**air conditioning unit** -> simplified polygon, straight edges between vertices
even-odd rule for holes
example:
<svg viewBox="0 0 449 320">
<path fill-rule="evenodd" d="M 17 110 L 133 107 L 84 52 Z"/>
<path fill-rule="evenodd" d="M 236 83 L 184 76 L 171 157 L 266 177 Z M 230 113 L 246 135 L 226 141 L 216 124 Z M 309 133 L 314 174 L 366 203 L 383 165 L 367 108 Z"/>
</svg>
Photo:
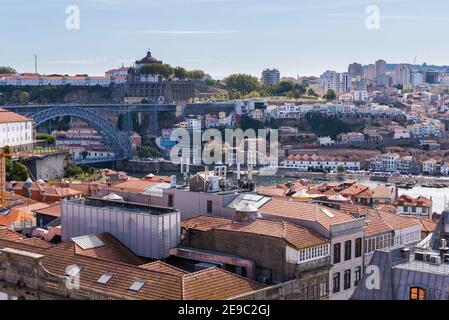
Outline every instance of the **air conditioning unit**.
<svg viewBox="0 0 449 320">
<path fill-rule="evenodd" d="M 263 276 L 258 276 L 257 279 L 257 281 L 261 283 L 268 284 L 272 281 L 271 280 L 269 277 Z"/>
<path fill-rule="evenodd" d="M 431 263 L 429 264 L 437 265 L 441 265 L 442 261 L 441 257 L 437 255 L 427 254 L 425 257 L 425 261 Z"/>
</svg>

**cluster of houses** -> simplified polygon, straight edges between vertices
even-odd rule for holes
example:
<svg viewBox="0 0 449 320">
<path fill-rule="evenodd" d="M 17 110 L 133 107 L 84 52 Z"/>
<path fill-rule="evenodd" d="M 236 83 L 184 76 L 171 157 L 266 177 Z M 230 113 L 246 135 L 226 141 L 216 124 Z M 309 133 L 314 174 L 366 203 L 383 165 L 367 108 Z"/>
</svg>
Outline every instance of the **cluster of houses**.
<svg viewBox="0 0 449 320">
<path fill-rule="evenodd" d="M 443 155 L 427 155 L 423 154 L 419 155 L 402 155 L 399 153 L 387 153 L 378 155 L 373 158 L 368 160 L 368 169 L 377 172 L 384 172 L 408 174 L 441 175 L 449 175 L 449 159 Z"/>
<path fill-rule="evenodd" d="M 64 86 L 68 85 L 73 86 L 95 86 L 108 87 L 112 85 L 122 84 L 126 83 L 126 76 L 118 76 L 114 77 L 110 76 L 67 76 L 61 75 L 47 76 L 31 73 L 20 73 L 22 74 L 6 75 L 0 75 L 0 86 Z"/>
<path fill-rule="evenodd" d="M 21 266 L 26 266 L 34 272 L 40 265 L 52 275 L 39 271 L 40 280 L 48 285 L 35 287 L 25 276 L 26 292 L 14 284 L 13 275 L 19 272 L 12 263 L 7 276 L 3 278 L 1 293 L 25 299 L 68 297 L 74 299 L 254 299 L 341 300 L 350 298 L 360 283 L 365 266 L 369 263 L 375 250 L 401 248 L 415 245 L 435 229 L 430 199 L 398 197 L 395 187 L 381 186 L 372 189 L 355 181 L 316 184 L 294 181 L 273 186 L 256 188 L 249 174 L 241 184 L 235 185 L 219 170 L 203 172 L 190 176 L 184 184 L 178 184 L 175 178 L 149 175 L 141 179 L 109 180 L 109 184 L 95 183 L 69 183 L 59 186 L 51 186 L 41 181 L 13 182 L 8 189 L 23 201 L 48 201 L 47 207 L 35 208 L 29 215 L 39 227 L 33 231 L 35 237 L 18 243 L 19 236 L 12 230 L 0 229 L 0 248 L 3 260 L 12 261 L 21 260 Z M 73 272 L 89 279 L 80 283 L 81 287 L 73 292 L 61 285 L 66 271 L 56 259 L 62 259 L 72 265 L 83 266 Z M 164 291 L 166 287 L 177 288 L 176 283 L 185 288 L 179 295 L 177 290 Z M 56 190 L 53 198 L 41 198 L 51 190 Z M 34 260 L 38 253 L 41 261 Z"/>
<path fill-rule="evenodd" d="M 378 119 L 394 119 L 403 118 L 405 115 L 402 110 L 383 105 L 374 104 L 368 107 L 361 107 L 349 104 L 335 104 L 330 103 L 326 104 L 307 104 L 301 105 L 289 104 L 285 104 L 281 106 L 268 106 L 267 111 L 269 117 L 276 119 L 296 119 L 303 118 L 307 113 L 311 112 L 320 113 L 325 115 L 343 118 L 370 118 L 372 117 Z"/>
</svg>

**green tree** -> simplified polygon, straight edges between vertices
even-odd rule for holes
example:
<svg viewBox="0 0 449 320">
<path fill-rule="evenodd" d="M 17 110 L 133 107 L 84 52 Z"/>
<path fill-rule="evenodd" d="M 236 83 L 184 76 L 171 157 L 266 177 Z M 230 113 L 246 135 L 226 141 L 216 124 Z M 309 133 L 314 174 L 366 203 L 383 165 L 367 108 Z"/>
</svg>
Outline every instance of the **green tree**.
<svg viewBox="0 0 449 320">
<path fill-rule="evenodd" d="M 0 74 L 13 74 L 17 73 L 15 69 L 11 68 L 12 67 L 1 66 L 0 69 Z"/>
<path fill-rule="evenodd" d="M 322 113 L 308 112 L 305 117 L 306 122 L 312 132 L 319 136 L 329 136 L 335 139 L 337 135 L 343 132 L 347 132 L 352 131 L 353 128 L 345 122 L 335 117 L 330 117 L 320 114 Z"/>
<path fill-rule="evenodd" d="M 303 85 L 299 84 L 295 84 L 294 88 L 294 92 L 301 96 L 302 95 L 304 95 L 306 93 L 306 89 Z"/>
<path fill-rule="evenodd" d="M 48 134 L 37 134 L 36 137 L 37 140 L 45 140 L 50 145 L 55 145 L 56 141 L 56 137 L 52 135 Z"/>
<path fill-rule="evenodd" d="M 243 97 L 246 99 L 257 98 L 259 98 L 261 96 L 259 92 L 257 91 L 253 91 Z"/>
<path fill-rule="evenodd" d="M 22 91 L 19 96 L 19 100 L 21 104 L 28 104 L 30 100 L 30 94 L 26 91 Z"/>
<path fill-rule="evenodd" d="M 12 166 L 12 169 L 9 174 L 8 180 L 11 181 L 25 181 L 27 180 L 29 176 L 28 169 L 25 165 L 19 162 L 14 162 Z"/>
<path fill-rule="evenodd" d="M 281 82 L 275 85 L 273 85 L 273 93 L 277 95 L 284 95 L 288 93 L 289 92 L 293 91 L 294 87 L 294 85 L 292 82 L 288 81 L 281 81 Z"/>
<path fill-rule="evenodd" d="M 338 165 L 337 172 L 340 174 L 344 173 L 346 172 L 346 168 L 342 165 L 340 165 L 339 167 Z"/>
<path fill-rule="evenodd" d="M 337 96 L 336 95 L 335 91 L 333 89 L 329 89 L 326 94 L 325 97 L 326 99 L 330 101 L 335 100 Z"/>
<path fill-rule="evenodd" d="M 166 64 L 146 64 L 140 68 L 140 73 L 145 74 L 156 75 L 160 75 L 166 79 L 170 78 L 173 74 L 174 70 L 173 69 L 170 65 Z"/>
<path fill-rule="evenodd" d="M 181 79 L 181 80 L 186 78 L 188 74 L 188 72 L 185 68 L 181 67 L 175 67 L 173 70 L 174 76 L 179 79 Z"/>
<path fill-rule="evenodd" d="M 240 92 L 242 94 L 248 94 L 251 92 L 256 91 L 260 88 L 260 84 L 259 79 L 251 75 L 243 74 L 234 74 L 225 78 L 224 82 L 229 90 L 234 91 Z"/>
<path fill-rule="evenodd" d="M 264 124 L 246 115 L 243 115 L 238 122 L 238 126 L 244 131 L 246 131 L 248 129 L 255 129 L 253 130 L 263 129 L 265 128 Z"/>
<path fill-rule="evenodd" d="M 139 152 L 139 156 L 142 158 L 147 158 L 151 157 L 156 156 L 159 154 L 158 150 L 152 147 L 148 146 L 141 146 Z"/>
<path fill-rule="evenodd" d="M 317 95 L 313 89 L 311 88 L 309 88 L 307 92 L 307 95 L 310 96 L 314 96 L 316 97 Z"/>
<path fill-rule="evenodd" d="M 79 176 L 83 175 L 83 170 L 78 166 L 73 163 L 68 163 L 65 169 L 65 177 L 70 178 Z"/>
<path fill-rule="evenodd" d="M 187 72 L 187 77 L 191 79 L 195 79 L 199 80 L 205 77 L 205 72 L 201 70 L 192 70 Z"/>
</svg>

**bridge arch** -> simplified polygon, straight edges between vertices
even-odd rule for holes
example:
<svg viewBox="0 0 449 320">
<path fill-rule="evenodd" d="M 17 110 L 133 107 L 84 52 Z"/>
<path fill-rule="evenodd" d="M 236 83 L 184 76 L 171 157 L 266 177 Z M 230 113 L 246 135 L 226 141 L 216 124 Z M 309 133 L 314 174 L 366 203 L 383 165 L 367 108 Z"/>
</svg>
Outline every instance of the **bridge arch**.
<svg viewBox="0 0 449 320">
<path fill-rule="evenodd" d="M 132 156 L 132 147 L 129 138 L 111 123 L 93 111 L 83 108 L 68 106 L 57 106 L 55 107 L 51 107 L 36 113 L 30 116 L 34 121 L 36 127 L 51 119 L 58 118 L 56 117 L 70 116 L 78 118 L 85 121 L 90 125 L 96 129 L 98 133 L 108 140 L 111 144 L 112 148 L 116 154 L 116 158 L 120 159 L 131 158 Z"/>
</svg>

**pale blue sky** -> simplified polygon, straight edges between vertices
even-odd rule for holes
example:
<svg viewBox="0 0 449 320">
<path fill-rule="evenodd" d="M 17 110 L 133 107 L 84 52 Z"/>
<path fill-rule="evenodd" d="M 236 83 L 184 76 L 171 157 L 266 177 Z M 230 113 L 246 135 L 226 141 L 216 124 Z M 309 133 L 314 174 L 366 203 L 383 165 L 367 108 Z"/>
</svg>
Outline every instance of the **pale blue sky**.
<svg viewBox="0 0 449 320">
<path fill-rule="evenodd" d="M 447 28 L 449 21 L 449 1 L 445 0 L 248 0 L 0 0 L 0 65 L 10 65 L 22 72 L 34 70 L 34 54 L 39 54 L 39 72 L 44 73 L 87 73 L 101 76 L 107 69 L 120 66 L 123 61 L 128 66 L 137 58 L 141 58 L 150 47 L 154 56 L 172 65 L 203 69 L 215 77 L 222 77 L 235 72 L 251 73 L 259 76 L 263 68 L 278 67 L 283 75 L 318 75 L 328 69 L 339 71 L 346 70 L 348 64 L 355 61 L 367 64 L 379 59 L 395 62 L 412 63 L 417 56 L 417 63 L 448 64 L 449 43 L 447 39 Z M 78 4 L 81 14 L 81 28 L 77 31 L 65 29 L 66 5 Z M 367 5 L 378 5 L 381 13 L 381 30 L 368 30 L 365 26 Z"/>
</svg>

